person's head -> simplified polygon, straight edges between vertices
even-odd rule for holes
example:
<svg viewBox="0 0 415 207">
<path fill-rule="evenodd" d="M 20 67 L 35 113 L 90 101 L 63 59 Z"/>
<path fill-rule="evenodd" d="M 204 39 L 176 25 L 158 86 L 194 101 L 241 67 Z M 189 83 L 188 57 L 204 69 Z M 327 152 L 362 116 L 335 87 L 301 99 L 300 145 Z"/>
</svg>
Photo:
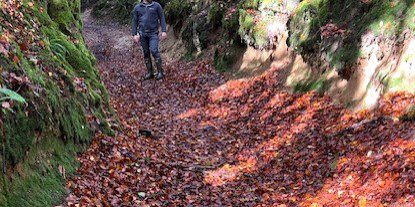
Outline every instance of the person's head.
<svg viewBox="0 0 415 207">
<path fill-rule="evenodd" d="M 152 3 L 152 0 L 143 0 L 144 3 Z"/>
</svg>

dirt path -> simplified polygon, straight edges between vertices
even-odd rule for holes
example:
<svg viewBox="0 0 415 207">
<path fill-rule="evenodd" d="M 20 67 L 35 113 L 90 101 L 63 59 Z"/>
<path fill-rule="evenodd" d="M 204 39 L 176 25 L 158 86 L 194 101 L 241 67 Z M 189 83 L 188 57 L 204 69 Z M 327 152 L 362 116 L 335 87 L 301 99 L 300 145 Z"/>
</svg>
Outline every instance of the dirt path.
<svg viewBox="0 0 415 207">
<path fill-rule="evenodd" d="M 273 68 L 261 76 L 247 80 L 236 80 L 228 81 L 214 70 L 210 64 L 205 62 L 193 63 L 173 62 L 166 64 L 167 79 L 160 81 L 141 81 L 145 72 L 141 53 L 132 45 L 128 30 L 112 23 L 98 24 L 87 13 L 85 17 L 85 39 L 97 58 L 102 77 L 111 95 L 111 101 L 122 123 L 115 137 L 97 134 L 89 150 L 79 158 L 82 164 L 77 176 L 67 183 L 71 192 L 67 199 L 68 205 L 127 206 L 326 206 L 375 206 L 385 204 L 400 206 L 413 204 L 415 191 L 415 172 L 413 168 L 415 161 L 415 150 L 413 122 L 402 122 L 387 118 L 400 113 L 404 107 L 415 100 L 413 96 L 398 94 L 385 99 L 375 114 L 364 112 L 353 114 L 332 103 L 330 98 L 313 93 L 301 94 L 290 94 L 284 90 L 281 75 L 287 72 Z M 139 128 L 152 129 L 154 137 L 139 136 Z"/>
</svg>

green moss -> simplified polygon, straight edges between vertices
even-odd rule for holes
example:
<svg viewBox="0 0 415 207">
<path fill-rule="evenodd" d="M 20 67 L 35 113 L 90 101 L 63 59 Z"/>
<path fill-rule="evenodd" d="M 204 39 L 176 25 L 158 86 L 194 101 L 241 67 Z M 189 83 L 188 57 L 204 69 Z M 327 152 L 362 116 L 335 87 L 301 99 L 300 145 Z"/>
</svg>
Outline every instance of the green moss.
<svg viewBox="0 0 415 207">
<path fill-rule="evenodd" d="M 219 48 L 215 51 L 214 56 L 214 65 L 217 70 L 221 72 L 225 72 L 231 69 L 231 67 L 235 64 L 246 49 L 245 45 L 243 45 L 235 41 L 231 40 L 229 44 L 222 48 Z"/>
<path fill-rule="evenodd" d="M 164 10 L 165 10 L 166 21 L 174 27 L 172 28 L 177 28 L 177 30 L 181 30 L 180 29 L 188 16 L 191 14 L 192 10 L 192 6 L 190 2 L 186 0 L 185 1 L 179 0 L 170 0 L 166 5 Z"/>
<path fill-rule="evenodd" d="M 402 84 L 403 77 L 402 76 L 397 78 L 391 79 L 389 80 L 387 85 L 388 85 L 389 88 L 393 88 L 397 87 Z"/>
<path fill-rule="evenodd" d="M 223 3 L 214 2 L 210 8 L 208 15 L 208 19 L 210 26 L 211 24 L 211 29 L 216 29 L 222 26 L 222 20 L 226 11 L 224 7 L 226 5 Z"/>
<path fill-rule="evenodd" d="M 31 206 L 35 207 L 52 206 L 59 204 L 62 200 L 66 193 L 64 186 L 64 180 L 59 171 L 59 166 L 63 166 L 68 176 L 73 173 L 79 165 L 75 158 L 76 153 L 83 149 L 71 142 L 63 143 L 63 141 L 55 138 L 52 136 L 44 139 L 27 153 L 27 158 L 17 166 L 15 172 L 12 176 L 13 179 L 2 177 L 0 183 L 2 187 L 2 190 L 0 194 L 0 206 L 9 207 Z"/>
<path fill-rule="evenodd" d="M 298 51 L 304 50 L 304 48 L 309 48 L 312 44 L 316 44 L 313 36 L 311 35 L 316 31 L 312 31 L 313 27 L 311 26 L 316 24 L 318 25 L 323 24 L 319 22 L 320 18 L 315 18 L 315 16 L 318 12 L 316 7 L 312 4 L 307 4 L 303 2 L 298 6 L 296 15 L 290 19 L 290 35 L 288 44 L 294 48 Z"/>
<path fill-rule="evenodd" d="M 333 51 L 328 51 L 328 65 L 341 67 L 354 65 L 359 57 L 362 36 L 367 32 L 371 31 L 376 35 L 382 35 L 387 38 L 397 36 L 406 29 L 414 30 L 413 18 L 415 14 L 414 1 L 410 0 L 401 1 L 395 0 L 390 0 L 386 1 L 376 0 L 367 2 L 348 0 L 344 1 L 338 0 L 312 0 L 301 2 L 290 20 L 289 28 L 290 32 L 289 43 L 299 53 L 306 57 L 306 61 L 313 62 L 319 59 L 320 52 L 328 38 L 335 36 L 329 33 L 329 37 L 323 37 L 321 30 L 326 24 L 332 24 L 344 31 L 340 38 L 343 43 L 341 47 Z M 407 20 L 412 18 L 412 22 Z"/>
<path fill-rule="evenodd" d="M 259 8 L 261 2 L 263 1 L 261 0 L 243 0 L 245 1 L 241 1 L 241 4 L 243 8 L 248 9 L 258 9 L 258 6 Z"/>
<path fill-rule="evenodd" d="M 257 0 L 253 1 L 249 0 L 245 0 L 240 2 L 238 6 L 239 10 L 239 27 L 238 32 L 241 38 L 249 45 L 262 49 L 269 47 L 271 42 L 270 38 L 272 38 L 268 33 L 268 29 L 269 25 L 278 20 L 278 16 L 280 11 L 282 7 L 285 7 L 281 1 L 275 0 Z"/>
<path fill-rule="evenodd" d="M 15 164 L 19 162 L 25 156 L 25 152 L 27 148 L 27 146 L 31 146 L 35 138 L 35 133 L 36 129 L 42 128 L 37 121 L 32 119 L 28 119 L 26 115 L 20 111 L 15 114 L 10 113 L 6 113 L 4 116 L 5 123 L 4 124 L 5 134 L 9 135 L 6 139 L 5 158 L 11 164 Z M 15 127 L 19 125 L 21 127 Z"/>
<path fill-rule="evenodd" d="M 238 36 L 239 22 L 239 12 L 237 9 L 236 11 L 226 16 L 222 19 L 222 25 L 223 29 L 227 32 L 228 37 L 233 40 L 234 40 L 240 37 Z"/>
<path fill-rule="evenodd" d="M 404 74 L 400 74 L 399 76 L 392 77 L 388 77 L 384 79 L 383 83 L 385 87 L 385 91 L 404 91 L 410 93 L 415 93 L 414 86 L 413 88 L 413 83 L 406 81 L 404 81 Z"/>
<path fill-rule="evenodd" d="M 0 59 L 1 67 L 4 73 L 14 73 L 18 76 L 27 76 L 30 81 L 30 86 L 20 86 L 16 88 L 0 79 L 0 83 L 11 89 L 17 90 L 29 103 L 24 106 L 13 106 L 14 113 L 3 113 L 2 117 L 4 122 L 5 136 L 4 150 L 1 148 L 9 174 L 5 176 L 0 184 L 2 189 L 0 193 L 0 206 L 51 206 L 57 203 L 65 193 L 63 186 L 63 180 L 56 169 L 60 165 L 64 166 L 69 174 L 74 171 L 76 164 L 74 153 L 82 149 L 83 144 L 91 141 L 93 131 L 87 120 L 86 115 L 91 115 L 100 120 L 101 127 L 106 132 L 110 133 L 110 127 L 106 121 L 111 110 L 109 106 L 109 95 L 101 81 L 95 64 L 96 60 L 88 50 L 82 37 L 80 13 L 80 1 L 55 0 L 49 1 L 42 0 L 34 3 L 34 7 L 29 7 L 26 0 L 24 21 L 32 20 L 41 25 L 39 31 L 32 28 L 33 24 L 28 24 L 26 29 L 34 32 L 43 43 L 45 47 L 37 45 L 30 48 L 34 55 L 33 60 L 29 58 L 19 50 L 18 41 L 12 42 L 19 60 L 17 64 L 1 55 Z M 42 64 L 35 64 L 36 60 Z M 0 135 L 2 141 L 4 135 Z M 1 13 L 3 19 L 5 14 Z M 45 11 L 41 11 L 41 6 Z"/>
<path fill-rule="evenodd" d="M 170 0 L 166 5 L 164 9 L 165 11 L 166 20 L 173 25 L 177 25 L 180 22 L 182 22 L 191 14 L 192 10 L 192 6 L 190 2 L 191 1 L 184 0 L 186 1 L 174 0 Z"/>
<path fill-rule="evenodd" d="M 253 29 L 253 33 L 252 35 L 256 45 L 260 48 L 264 48 L 269 45 L 270 40 L 267 31 L 268 21 L 262 21 L 256 25 L 255 26 Z"/>
<path fill-rule="evenodd" d="M 196 49 L 195 45 L 193 43 L 193 23 L 195 23 L 191 20 L 188 20 L 190 21 L 186 23 L 180 32 L 181 36 L 182 39 L 186 47 L 189 54 L 191 55 Z"/>
<path fill-rule="evenodd" d="M 304 93 L 310 91 L 315 91 L 319 93 L 322 93 L 327 90 L 328 84 L 327 80 L 325 78 L 321 78 L 316 80 L 311 80 L 297 83 L 293 88 L 294 92 L 299 93 Z"/>
<path fill-rule="evenodd" d="M 246 10 L 242 10 L 242 8 L 239 12 L 240 16 L 239 15 L 240 31 L 241 33 L 247 31 L 251 30 L 251 28 L 255 25 L 254 22 L 254 17 L 251 13 L 250 15 Z"/>
<path fill-rule="evenodd" d="M 356 48 L 356 45 L 352 44 L 348 44 L 350 45 L 345 45 L 343 46 L 337 51 L 333 54 L 328 54 L 332 56 L 330 62 L 338 71 L 343 69 L 345 66 L 349 66 L 353 64 L 360 57 L 362 53 L 361 53 L 359 48 Z"/>
<path fill-rule="evenodd" d="M 69 1 L 65 0 L 50 0 L 52 1 L 48 1 L 48 13 L 53 20 L 59 25 L 60 30 L 64 32 L 66 34 L 70 34 L 73 27 L 78 25 L 75 24 L 77 23 L 73 15 L 73 8 L 70 7 L 77 7 L 73 5 L 71 5 L 73 4 L 77 2 L 78 1 L 72 1 L 74 2 L 70 5 Z"/>
<path fill-rule="evenodd" d="M 108 18 L 114 18 L 118 20 L 122 23 L 130 23 L 131 21 L 131 13 L 135 5 L 135 4 L 139 2 L 139 0 L 121 0 L 113 1 L 103 0 L 99 0 L 94 6 L 92 10 L 92 15 L 96 17 L 100 17 L 105 16 Z"/>
</svg>

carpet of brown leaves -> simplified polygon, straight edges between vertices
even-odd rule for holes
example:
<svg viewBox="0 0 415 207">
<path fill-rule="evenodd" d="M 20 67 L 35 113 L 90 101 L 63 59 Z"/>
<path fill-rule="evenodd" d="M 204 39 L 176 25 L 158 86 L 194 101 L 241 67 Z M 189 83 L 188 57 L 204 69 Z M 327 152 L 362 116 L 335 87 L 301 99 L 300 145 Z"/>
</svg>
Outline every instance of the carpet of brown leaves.
<svg viewBox="0 0 415 207">
<path fill-rule="evenodd" d="M 379 109 L 373 112 L 352 113 L 331 101 L 328 97 L 314 93 L 298 94 L 287 93 L 281 82 L 281 71 L 274 68 L 259 77 L 246 80 L 227 80 L 215 71 L 208 62 L 190 63 L 177 62 L 166 65 L 167 77 L 164 81 L 142 81 L 141 77 L 145 73 L 141 55 L 136 48 L 110 49 L 120 35 L 129 33 L 114 25 L 98 25 L 87 19 L 86 28 L 87 41 L 97 56 L 103 79 L 112 95 L 112 103 L 123 125 L 115 137 L 98 134 L 89 150 L 79 158 L 82 164 L 77 176 L 67 183 L 71 191 L 67 199 L 68 205 L 115 206 L 415 206 L 415 148 L 413 122 L 402 122 L 395 119 L 415 98 L 406 94 L 394 94 L 382 99 Z M 152 130 L 153 137 L 140 136 L 138 132 L 143 128 Z"/>
</svg>

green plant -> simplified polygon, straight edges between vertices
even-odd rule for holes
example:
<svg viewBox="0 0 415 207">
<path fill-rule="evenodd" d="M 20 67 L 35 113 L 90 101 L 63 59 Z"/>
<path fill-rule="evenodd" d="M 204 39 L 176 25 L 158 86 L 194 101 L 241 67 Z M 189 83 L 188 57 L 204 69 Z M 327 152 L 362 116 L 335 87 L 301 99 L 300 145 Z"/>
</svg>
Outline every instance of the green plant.
<svg viewBox="0 0 415 207">
<path fill-rule="evenodd" d="M 91 14 L 96 17 L 101 18 L 102 16 L 106 16 L 113 17 L 120 21 L 122 23 L 129 23 L 131 20 L 131 13 L 134 7 L 139 1 L 137 0 L 120 0 L 112 1 L 104 0 L 100 0 L 93 6 Z"/>
<path fill-rule="evenodd" d="M 258 9 L 259 6 L 262 1 L 263 0 L 245 0 L 240 2 L 242 3 L 240 5 L 245 9 Z"/>
<path fill-rule="evenodd" d="M 212 28 L 213 29 L 219 28 L 222 24 L 222 20 L 226 10 L 224 8 L 224 3 L 222 2 L 214 2 L 209 11 L 208 16 L 208 21 L 209 21 Z"/>
<path fill-rule="evenodd" d="M 191 13 L 192 9 L 192 6 L 188 0 L 183 1 L 181 0 L 172 0 L 167 3 L 164 10 L 165 10 L 166 21 L 170 24 L 176 29 L 174 30 L 180 30 L 184 22 Z"/>
<path fill-rule="evenodd" d="M 0 88 L 0 92 L 3 96 L 0 99 L 0 103 L 1 103 L 6 100 L 10 100 L 15 101 L 21 103 L 26 103 L 26 101 L 22 96 L 15 92 L 9 89 L 5 88 Z"/>
<path fill-rule="evenodd" d="M 62 60 L 64 60 L 66 55 L 68 52 L 68 51 L 62 44 L 61 40 L 57 39 L 54 39 L 50 41 L 50 47 L 52 51 L 53 51 L 56 56 Z"/>
<path fill-rule="evenodd" d="M 222 26 L 225 31 L 226 31 L 229 38 L 234 40 L 238 39 L 239 41 L 240 37 L 238 34 L 239 22 L 239 12 L 237 9 L 233 9 L 227 14 L 223 17 L 222 22 Z"/>
<path fill-rule="evenodd" d="M 319 78 L 321 79 L 313 80 L 307 80 L 304 82 L 300 82 L 295 85 L 294 88 L 293 87 L 295 93 L 305 93 L 309 91 L 315 91 L 319 93 L 324 93 L 324 91 L 326 91 L 328 87 L 328 81 L 324 78 Z"/>
<path fill-rule="evenodd" d="M 0 124 L 2 140 L 2 168 L 3 174 L 4 176 L 6 172 L 6 145 L 8 141 L 7 138 L 4 127 L 3 116 L 6 112 L 6 110 L 10 110 L 11 112 L 10 105 L 7 101 L 9 100 L 18 102 L 19 103 L 26 103 L 26 100 L 21 96 L 17 93 L 9 89 L 5 88 L 0 88 L 0 94 L 2 95 L 0 98 L 0 103 L 3 109 L 0 113 Z M 8 104 L 3 104 L 6 103 Z"/>
</svg>

